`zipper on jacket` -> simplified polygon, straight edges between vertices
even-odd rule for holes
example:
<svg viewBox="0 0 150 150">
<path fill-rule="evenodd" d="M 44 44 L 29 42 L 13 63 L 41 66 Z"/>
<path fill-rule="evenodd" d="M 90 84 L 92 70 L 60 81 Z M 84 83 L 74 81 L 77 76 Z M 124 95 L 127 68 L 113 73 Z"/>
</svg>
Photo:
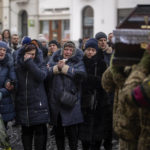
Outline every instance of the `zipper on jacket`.
<svg viewBox="0 0 150 150">
<path fill-rule="evenodd" d="M 28 71 L 26 74 L 26 100 L 27 112 L 27 124 L 29 127 L 29 113 L 28 108 L 27 95 L 28 93 L 27 89 L 28 79 Z"/>
</svg>

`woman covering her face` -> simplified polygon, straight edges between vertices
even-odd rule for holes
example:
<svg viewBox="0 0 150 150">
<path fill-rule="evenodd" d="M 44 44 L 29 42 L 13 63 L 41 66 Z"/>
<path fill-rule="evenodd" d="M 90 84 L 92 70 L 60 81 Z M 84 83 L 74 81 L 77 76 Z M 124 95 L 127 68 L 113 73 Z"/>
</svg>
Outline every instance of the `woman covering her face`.
<svg viewBox="0 0 150 150">
<path fill-rule="evenodd" d="M 17 123 L 21 125 L 22 129 L 22 141 L 24 149 L 25 150 L 33 149 L 32 148 L 32 144 L 33 138 L 34 136 L 34 149 L 39 150 L 46 150 L 47 130 L 46 123 L 48 123 L 50 119 L 49 118 L 49 110 L 48 105 L 47 98 L 44 86 L 44 79 L 46 78 L 47 74 L 47 69 L 45 65 L 43 63 L 43 56 L 41 50 L 37 48 L 35 44 L 29 43 L 19 50 L 17 59 L 16 70 L 18 82 L 18 86 L 16 96 L 15 107 L 16 105 L 16 117 Z"/>
</svg>

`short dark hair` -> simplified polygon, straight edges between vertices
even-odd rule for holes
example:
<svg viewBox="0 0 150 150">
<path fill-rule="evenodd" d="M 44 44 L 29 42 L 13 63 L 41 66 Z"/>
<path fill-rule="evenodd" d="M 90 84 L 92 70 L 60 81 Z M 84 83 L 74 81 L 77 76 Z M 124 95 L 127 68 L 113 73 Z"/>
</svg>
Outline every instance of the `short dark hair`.
<svg viewBox="0 0 150 150">
<path fill-rule="evenodd" d="M 35 49 L 36 50 L 37 49 L 36 45 L 32 44 L 27 44 L 25 47 L 25 52 L 31 51 L 31 50 Z"/>
</svg>

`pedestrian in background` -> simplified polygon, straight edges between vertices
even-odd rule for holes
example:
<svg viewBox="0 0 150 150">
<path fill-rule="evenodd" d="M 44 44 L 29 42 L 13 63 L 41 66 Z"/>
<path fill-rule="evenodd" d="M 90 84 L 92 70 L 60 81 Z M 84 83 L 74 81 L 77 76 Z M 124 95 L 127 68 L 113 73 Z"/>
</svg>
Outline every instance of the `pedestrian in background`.
<svg viewBox="0 0 150 150">
<path fill-rule="evenodd" d="M 11 34 L 9 29 L 5 29 L 4 31 L 3 29 L 2 36 L 2 41 L 6 42 L 7 45 L 10 49 L 11 45 Z"/>
<path fill-rule="evenodd" d="M 19 43 L 20 39 L 19 41 L 19 36 L 17 34 L 13 34 L 11 37 L 11 45 L 12 53 L 20 48 L 21 45 Z"/>
<path fill-rule="evenodd" d="M 95 36 L 95 37 L 98 41 L 98 46 L 100 51 L 102 51 L 104 58 L 104 60 L 108 68 L 110 65 L 110 61 L 113 51 L 112 47 L 110 47 L 107 43 L 107 35 L 103 32 L 98 32 Z M 112 125 L 113 119 L 112 121 L 113 107 L 114 97 L 114 93 L 113 91 L 109 93 L 107 93 L 110 104 L 110 106 L 108 112 L 109 112 L 107 117 L 108 119 L 108 124 L 109 128 L 108 126 L 109 129 L 107 135 L 108 135 L 104 140 L 104 144 L 109 145 L 111 145 L 112 141 Z M 109 143 L 111 144 L 108 144 Z"/>
<path fill-rule="evenodd" d="M 108 41 L 107 42 L 108 46 L 113 48 L 114 50 L 114 46 L 112 41 L 113 35 L 113 33 L 109 33 L 108 36 Z"/>
<path fill-rule="evenodd" d="M 48 55 L 49 57 L 53 55 L 53 53 L 57 51 L 59 48 L 59 43 L 55 40 L 51 40 L 48 44 Z"/>
<path fill-rule="evenodd" d="M 100 51 L 101 50 L 103 52 L 104 58 L 105 63 L 106 61 L 107 67 L 110 65 L 110 59 L 113 51 L 111 46 L 110 48 L 109 45 L 107 43 L 107 35 L 103 32 L 98 32 L 95 36 L 95 37 L 98 41 L 98 46 Z"/>
<path fill-rule="evenodd" d="M 45 65 L 43 63 L 43 55 L 41 55 L 41 50 L 37 48 L 35 44 L 29 43 L 28 43 L 18 51 L 17 61 L 16 68 L 18 84 L 15 103 L 16 111 L 16 118 L 17 124 L 20 124 L 22 129 L 22 141 L 24 149 L 25 150 L 32 150 L 33 144 L 33 138 L 34 140 L 34 149 L 39 150 L 46 150 L 47 134 L 47 127 L 46 125 L 49 121 L 49 111 L 47 97 L 44 86 L 44 79 L 46 78 L 47 74 L 47 69 Z"/>
</svg>

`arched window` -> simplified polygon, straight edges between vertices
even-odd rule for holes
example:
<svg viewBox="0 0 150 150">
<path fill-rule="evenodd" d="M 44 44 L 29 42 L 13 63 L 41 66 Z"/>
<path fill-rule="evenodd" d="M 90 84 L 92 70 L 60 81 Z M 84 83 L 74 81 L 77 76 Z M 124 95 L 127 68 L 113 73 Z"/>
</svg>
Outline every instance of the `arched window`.
<svg viewBox="0 0 150 150">
<path fill-rule="evenodd" d="M 21 37 L 29 35 L 28 34 L 28 16 L 26 11 L 24 10 L 20 12 L 19 17 L 20 30 L 21 36 L 20 34 Z"/>
<path fill-rule="evenodd" d="M 93 8 L 89 6 L 87 6 L 83 9 L 82 14 L 82 36 L 85 37 L 91 37 L 89 38 L 93 37 L 93 27 L 94 21 L 93 16 L 94 16 L 93 12 Z"/>
</svg>

